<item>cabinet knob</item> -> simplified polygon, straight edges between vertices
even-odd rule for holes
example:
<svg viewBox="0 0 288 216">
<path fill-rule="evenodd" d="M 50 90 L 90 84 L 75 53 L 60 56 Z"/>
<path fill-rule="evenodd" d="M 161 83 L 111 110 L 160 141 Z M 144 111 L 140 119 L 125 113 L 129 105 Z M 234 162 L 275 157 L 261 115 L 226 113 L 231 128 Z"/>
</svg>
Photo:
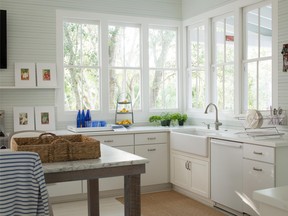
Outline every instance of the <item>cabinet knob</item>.
<svg viewBox="0 0 288 216">
<path fill-rule="evenodd" d="M 104 143 L 110 143 L 114 142 L 114 140 L 104 140 Z"/>
<path fill-rule="evenodd" d="M 185 166 L 185 167 L 187 170 L 191 170 L 191 162 L 190 161 L 186 161 Z"/>
<path fill-rule="evenodd" d="M 254 154 L 259 155 L 264 155 L 262 154 L 264 153 L 260 152 L 253 151 Z"/>
<path fill-rule="evenodd" d="M 156 149 L 154 148 L 152 149 L 148 149 L 148 152 L 156 151 Z"/>
<path fill-rule="evenodd" d="M 151 140 L 155 140 L 157 138 L 155 137 L 149 137 L 146 139 Z"/>
<path fill-rule="evenodd" d="M 258 172 L 264 171 L 260 168 L 257 168 L 253 167 L 254 172 L 255 171 L 260 171 Z"/>
</svg>

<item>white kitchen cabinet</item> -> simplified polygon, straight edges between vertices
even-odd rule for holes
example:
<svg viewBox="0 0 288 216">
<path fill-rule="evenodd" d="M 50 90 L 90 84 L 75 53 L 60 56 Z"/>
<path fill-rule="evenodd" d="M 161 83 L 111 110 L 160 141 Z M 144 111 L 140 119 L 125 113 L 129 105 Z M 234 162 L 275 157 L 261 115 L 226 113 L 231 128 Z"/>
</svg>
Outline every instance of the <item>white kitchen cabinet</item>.
<svg viewBox="0 0 288 216">
<path fill-rule="evenodd" d="M 146 164 L 146 173 L 141 175 L 141 185 L 143 186 L 161 184 L 169 182 L 169 165 L 168 142 L 168 133 L 146 133 L 144 134 L 135 134 L 135 154 L 143 157 L 148 159 L 149 163 Z"/>
<path fill-rule="evenodd" d="M 186 154 L 182 152 L 171 150 L 171 161 L 170 165 L 171 169 L 170 171 L 171 175 L 171 182 L 175 185 L 187 190 L 208 198 L 209 196 L 209 164 L 207 160 L 202 160 L 193 156 L 192 154 Z"/>
<path fill-rule="evenodd" d="M 275 181 L 274 158 L 274 148 L 268 147 L 246 144 L 244 145 L 243 174 L 243 192 L 253 203 L 258 210 L 259 206 L 259 203 L 253 199 L 253 191 L 263 189 L 271 188 L 275 186 Z M 243 207 L 243 211 L 253 216 L 257 216 L 258 215 L 246 202 Z"/>
</svg>

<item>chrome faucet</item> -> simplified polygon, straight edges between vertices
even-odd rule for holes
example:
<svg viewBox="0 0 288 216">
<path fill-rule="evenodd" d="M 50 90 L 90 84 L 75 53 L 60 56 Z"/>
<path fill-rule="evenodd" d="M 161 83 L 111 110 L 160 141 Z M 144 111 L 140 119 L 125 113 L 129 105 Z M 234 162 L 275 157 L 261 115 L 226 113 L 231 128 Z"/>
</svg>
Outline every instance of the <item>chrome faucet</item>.
<svg viewBox="0 0 288 216">
<path fill-rule="evenodd" d="M 208 112 L 209 105 L 210 107 L 211 105 L 215 107 L 216 115 L 215 126 L 215 130 L 219 130 L 219 126 L 223 125 L 221 124 L 223 123 L 219 122 L 218 117 L 218 110 L 217 106 L 213 103 L 209 103 L 206 108 L 204 113 L 207 114 Z"/>
</svg>

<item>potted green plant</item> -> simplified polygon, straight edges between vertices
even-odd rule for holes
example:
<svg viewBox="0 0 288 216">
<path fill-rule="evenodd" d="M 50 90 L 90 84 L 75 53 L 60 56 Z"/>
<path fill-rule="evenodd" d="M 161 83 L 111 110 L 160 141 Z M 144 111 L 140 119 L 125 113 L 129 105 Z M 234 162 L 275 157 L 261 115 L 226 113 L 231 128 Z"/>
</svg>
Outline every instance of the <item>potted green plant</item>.
<svg viewBox="0 0 288 216">
<path fill-rule="evenodd" d="M 183 126 L 184 124 L 184 122 L 186 122 L 188 118 L 187 114 L 180 114 L 178 117 L 178 122 L 179 126 Z"/>
<path fill-rule="evenodd" d="M 172 125 L 176 125 L 174 126 L 178 125 L 178 120 L 181 116 L 181 114 L 177 112 L 178 113 L 172 113 L 171 115 L 171 119 Z"/>
<path fill-rule="evenodd" d="M 149 117 L 149 122 L 154 123 L 156 125 L 160 125 L 161 120 L 161 116 L 157 115 L 154 115 Z"/>
<path fill-rule="evenodd" d="M 171 114 L 167 112 L 168 113 L 162 113 L 161 116 L 161 125 L 164 126 L 170 126 L 170 123 L 172 119 L 172 115 Z"/>
</svg>

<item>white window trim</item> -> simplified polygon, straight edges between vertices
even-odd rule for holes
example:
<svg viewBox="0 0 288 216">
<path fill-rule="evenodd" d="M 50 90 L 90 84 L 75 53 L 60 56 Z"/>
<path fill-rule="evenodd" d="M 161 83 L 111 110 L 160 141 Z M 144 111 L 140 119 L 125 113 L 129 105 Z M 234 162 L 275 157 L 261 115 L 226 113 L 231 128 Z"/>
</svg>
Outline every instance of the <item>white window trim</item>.
<svg viewBox="0 0 288 216">
<path fill-rule="evenodd" d="M 229 13 L 233 13 L 235 20 L 235 85 L 234 110 L 234 114 L 224 113 L 220 113 L 221 119 L 226 120 L 230 120 L 236 115 L 241 115 L 242 111 L 242 100 L 237 99 L 243 97 L 242 92 L 242 83 L 239 83 L 239 80 L 242 80 L 242 50 L 241 48 L 243 43 L 242 38 L 243 34 L 241 28 L 237 28 L 237 26 L 242 26 L 242 8 L 251 5 L 258 3 L 263 2 L 263 4 L 271 3 L 272 5 L 273 28 L 272 53 L 272 107 L 278 107 L 278 91 L 277 87 L 278 83 L 278 15 L 278 0 L 239 0 L 232 3 L 226 5 L 190 18 L 183 21 L 182 29 L 185 29 L 200 22 L 205 22 L 208 28 L 208 37 L 206 37 L 208 50 L 211 50 L 211 32 L 209 32 L 211 28 L 211 19 Z M 199 118 L 199 114 L 203 119 L 208 118 L 208 115 L 202 115 L 204 112 L 204 110 L 187 110 L 188 105 L 185 104 L 186 111 L 188 112 L 191 117 Z M 184 33 L 183 36 L 183 64 L 183 68 L 187 68 L 187 52 L 185 48 L 187 45 L 187 34 Z M 184 92 L 187 92 L 187 83 L 185 79 L 188 75 L 185 69 L 183 76 L 183 80 Z M 208 65 L 211 65 L 211 54 L 208 58 Z M 208 97 L 209 99 L 211 94 L 211 88 L 208 92 Z M 187 102 L 187 94 L 186 93 L 184 97 Z M 210 75 L 211 67 L 207 70 Z M 211 102 L 208 98 L 206 104 L 207 103 Z M 208 80 L 208 86 L 211 86 L 211 82 L 210 84 Z"/>
<path fill-rule="evenodd" d="M 63 20 L 72 18 L 79 19 L 94 20 L 100 22 L 100 39 L 101 43 L 100 52 L 100 69 L 101 67 L 100 76 L 100 93 L 101 97 L 100 102 L 100 112 L 91 112 L 93 118 L 96 115 L 102 119 L 109 120 L 113 122 L 115 117 L 115 112 L 109 111 L 109 107 L 108 94 L 109 90 L 108 79 L 109 81 L 108 72 L 108 42 L 107 44 L 108 36 L 108 25 L 112 23 L 117 23 L 121 22 L 141 26 L 141 46 L 143 49 L 141 56 L 142 60 L 141 70 L 143 70 L 141 87 L 142 97 L 142 110 L 135 112 L 134 119 L 138 122 L 146 122 L 150 115 L 152 115 L 149 111 L 149 99 L 149 92 L 145 88 L 149 87 L 148 45 L 148 30 L 150 26 L 158 27 L 162 26 L 170 28 L 177 28 L 178 36 L 178 66 L 179 70 L 178 79 L 178 94 L 181 95 L 179 86 L 181 86 L 182 76 L 181 77 L 182 65 L 179 59 L 182 59 L 180 51 L 182 47 L 180 39 L 182 36 L 182 23 L 178 20 L 174 20 L 153 18 L 130 16 L 126 16 L 107 14 L 76 11 L 62 10 L 56 10 L 56 54 L 58 87 L 55 92 L 55 104 L 57 112 L 57 121 L 62 122 L 70 122 L 74 124 L 76 117 L 76 111 L 64 111 L 64 88 L 63 90 L 64 78 L 63 73 L 60 72 L 63 70 L 63 32 L 62 28 L 63 24 Z M 179 111 L 182 106 L 181 103 L 182 99 L 178 97 Z M 163 110 L 159 110 L 159 112 L 163 112 Z"/>
</svg>

